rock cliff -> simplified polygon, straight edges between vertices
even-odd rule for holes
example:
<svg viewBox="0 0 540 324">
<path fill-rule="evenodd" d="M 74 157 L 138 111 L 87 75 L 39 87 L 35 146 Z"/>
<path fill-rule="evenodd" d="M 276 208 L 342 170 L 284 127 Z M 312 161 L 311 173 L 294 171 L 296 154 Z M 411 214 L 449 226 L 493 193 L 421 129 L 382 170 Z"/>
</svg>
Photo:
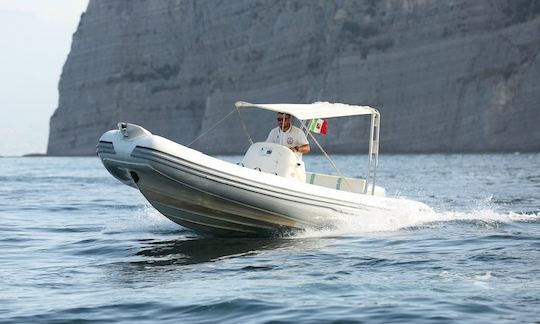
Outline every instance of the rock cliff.
<svg viewBox="0 0 540 324">
<path fill-rule="evenodd" d="M 117 121 L 127 121 L 139 124 L 154 133 L 185 144 L 207 130 L 232 110 L 235 101 L 300 103 L 324 101 L 371 105 L 382 113 L 381 152 L 449 152 L 540 151 L 540 2 L 535 0 L 448 0 L 283 1 L 255 0 L 91 1 L 81 19 L 60 79 L 58 107 L 51 118 L 48 155 L 94 155 L 96 142 L 104 131 L 115 128 Z M 235 113 L 192 145 L 208 153 L 240 153 L 247 148 L 248 142 L 239 116 Z M 332 121 L 329 126 L 329 135 L 319 139 L 331 152 L 353 152 L 365 150 L 364 132 L 357 127 L 357 120 Z M 254 140 L 263 140 L 271 127 L 275 126 L 274 116 L 259 112 L 247 111 L 240 116 Z"/>
</svg>

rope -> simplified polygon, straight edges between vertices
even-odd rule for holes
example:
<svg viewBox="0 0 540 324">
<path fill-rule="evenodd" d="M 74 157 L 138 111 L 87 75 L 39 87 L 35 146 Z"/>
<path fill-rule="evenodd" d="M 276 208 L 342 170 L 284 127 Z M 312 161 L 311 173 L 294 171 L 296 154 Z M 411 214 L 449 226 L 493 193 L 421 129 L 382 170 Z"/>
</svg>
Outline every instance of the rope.
<svg viewBox="0 0 540 324">
<path fill-rule="evenodd" d="M 243 118 L 242 120 L 240 112 L 238 108 L 238 107 L 235 106 L 236 109 L 238 113 L 238 117 L 241 123 L 241 124 L 251 146 L 253 143 L 253 141 L 250 135 L 248 129 L 247 131 L 247 127 L 243 121 Z"/>
<path fill-rule="evenodd" d="M 186 146 L 189 147 L 195 142 L 203 136 L 205 135 L 216 127 L 227 118 L 236 110 L 234 108 L 233 110 L 211 127 L 204 132 L 202 133 L 193 140 Z"/>
<path fill-rule="evenodd" d="M 351 185 L 347 180 L 345 176 L 342 173 L 337 166 L 322 147 L 320 144 L 309 130 L 303 124 L 302 127 L 307 130 L 308 133 L 312 140 L 313 140 L 324 155 L 334 168 L 338 174 L 344 181 L 346 186 L 351 190 L 352 190 L 352 186 Z"/>
</svg>

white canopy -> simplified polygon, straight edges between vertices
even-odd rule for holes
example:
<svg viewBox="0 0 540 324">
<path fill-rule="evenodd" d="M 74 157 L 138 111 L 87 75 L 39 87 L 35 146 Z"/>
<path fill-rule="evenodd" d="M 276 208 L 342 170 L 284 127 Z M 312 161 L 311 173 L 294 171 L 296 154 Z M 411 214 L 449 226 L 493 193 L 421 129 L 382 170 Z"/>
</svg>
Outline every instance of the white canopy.
<svg viewBox="0 0 540 324">
<path fill-rule="evenodd" d="M 306 120 L 318 118 L 328 118 L 361 115 L 379 115 L 379 112 L 374 108 L 367 106 L 358 106 L 339 103 L 317 102 L 310 104 L 256 104 L 240 101 L 239 101 L 234 104 L 238 108 L 246 108 L 250 107 L 263 109 L 277 112 L 281 112 L 290 114 L 301 120 Z"/>
</svg>

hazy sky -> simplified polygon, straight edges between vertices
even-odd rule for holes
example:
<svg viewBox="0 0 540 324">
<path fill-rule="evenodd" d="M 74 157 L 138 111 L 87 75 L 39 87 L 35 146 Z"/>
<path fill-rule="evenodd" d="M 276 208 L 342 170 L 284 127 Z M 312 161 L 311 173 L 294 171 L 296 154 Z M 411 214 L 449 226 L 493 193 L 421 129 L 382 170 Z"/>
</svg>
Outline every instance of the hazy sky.
<svg viewBox="0 0 540 324">
<path fill-rule="evenodd" d="M 49 128 L 49 118 L 57 107 L 58 99 L 58 84 L 63 65 L 68 55 L 73 34 L 76 30 L 82 12 L 86 9 L 89 0 L 0 0 L 0 156 L 22 155 L 29 153 L 45 153 Z"/>
</svg>

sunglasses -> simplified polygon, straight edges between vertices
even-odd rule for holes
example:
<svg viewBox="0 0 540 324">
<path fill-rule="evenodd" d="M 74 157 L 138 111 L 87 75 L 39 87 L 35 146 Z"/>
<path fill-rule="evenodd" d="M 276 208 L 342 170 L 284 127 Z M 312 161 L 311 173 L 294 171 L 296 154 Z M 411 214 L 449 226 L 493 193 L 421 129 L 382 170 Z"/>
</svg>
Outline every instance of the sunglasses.
<svg viewBox="0 0 540 324">
<path fill-rule="evenodd" d="M 282 121 L 285 119 L 286 120 L 291 119 L 289 117 L 283 118 L 279 118 L 278 116 L 277 121 L 281 122 Z"/>
</svg>

